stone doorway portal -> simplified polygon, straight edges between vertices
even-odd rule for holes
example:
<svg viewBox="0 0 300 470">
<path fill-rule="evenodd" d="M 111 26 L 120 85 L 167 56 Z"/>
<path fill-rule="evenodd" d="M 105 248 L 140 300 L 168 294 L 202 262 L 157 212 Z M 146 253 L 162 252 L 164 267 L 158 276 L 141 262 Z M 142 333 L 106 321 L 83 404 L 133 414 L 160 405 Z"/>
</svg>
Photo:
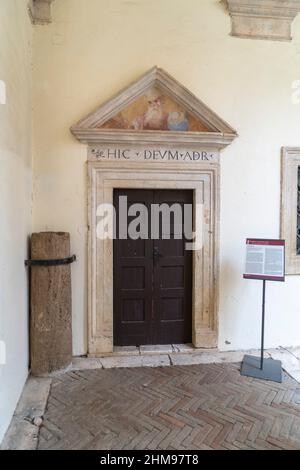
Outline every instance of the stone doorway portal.
<svg viewBox="0 0 300 470">
<path fill-rule="evenodd" d="M 192 343 L 195 348 L 212 348 L 217 346 L 218 330 L 219 248 L 219 239 L 220 151 L 231 143 L 237 136 L 236 131 L 201 101 L 162 69 L 154 67 L 139 79 L 72 127 L 71 131 L 80 141 L 88 145 L 88 352 L 91 357 L 113 352 L 114 346 L 114 275 L 113 268 L 114 246 L 112 239 L 99 239 L 97 232 L 99 217 L 98 209 L 101 204 L 113 204 L 114 189 L 157 190 L 187 190 L 193 192 L 194 224 L 202 228 L 197 236 L 201 242 L 198 248 L 192 252 Z"/>
</svg>

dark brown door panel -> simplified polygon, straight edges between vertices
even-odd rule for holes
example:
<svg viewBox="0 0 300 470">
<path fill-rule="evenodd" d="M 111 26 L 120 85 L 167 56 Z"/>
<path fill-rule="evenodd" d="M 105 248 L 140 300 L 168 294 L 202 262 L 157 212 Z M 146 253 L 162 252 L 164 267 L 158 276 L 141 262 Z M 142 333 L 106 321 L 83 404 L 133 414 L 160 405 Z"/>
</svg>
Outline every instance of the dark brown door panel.
<svg viewBox="0 0 300 470">
<path fill-rule="evenodd" d="M 114 344 L 124 346 L 128 345 L 180 343 L 191 342 L 192 308 L 192 252 L 185 250 L 185 239 L 173 239 L 176 222 L 172 216 L 170 228 L 171 239 L 164 239 L 165 226 L 160 231 L 158 240 L 151 240 L 150 236 L 147 240 L 114 239 Z M 147 207 L 149 216 L 148 225 L 150 231 L 151 204 L 180 204 L 183 210 L 185 204 L 192 204 L 193 196 L 192 191 L 174 190 L 114 190 L 114 204 L 117 215 L 119 211 L 119 196 L 127 196 L 128 206 L 138 203 L 142 203 Z M 119 232 L 119 222 L 117 217 L 116 225 L 117 235 Z M 135 217 L 128 217 L 129 224 Z"/>
</svg>

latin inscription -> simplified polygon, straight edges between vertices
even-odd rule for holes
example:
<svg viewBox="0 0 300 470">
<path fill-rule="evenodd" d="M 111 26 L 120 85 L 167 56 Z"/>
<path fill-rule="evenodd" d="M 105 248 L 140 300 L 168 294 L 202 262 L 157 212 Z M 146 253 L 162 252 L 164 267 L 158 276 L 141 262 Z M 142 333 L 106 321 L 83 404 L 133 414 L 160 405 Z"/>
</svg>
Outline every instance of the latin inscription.
<svg viewBox="0 0 300 470">
<path fill-rule="evenodd" d="M 130 160 L 167 162 L 165 161 L 182 162 L 210 162 L 218 160 L 218 153 L 206 150 L 191 150 L 161 149 L 149 148 L 145 149 L 115 148 L 90 148 L 90 156 L 94 159 L 101 161 L 102 160 L 111 160 L 128 161 Z"/>
</svg>

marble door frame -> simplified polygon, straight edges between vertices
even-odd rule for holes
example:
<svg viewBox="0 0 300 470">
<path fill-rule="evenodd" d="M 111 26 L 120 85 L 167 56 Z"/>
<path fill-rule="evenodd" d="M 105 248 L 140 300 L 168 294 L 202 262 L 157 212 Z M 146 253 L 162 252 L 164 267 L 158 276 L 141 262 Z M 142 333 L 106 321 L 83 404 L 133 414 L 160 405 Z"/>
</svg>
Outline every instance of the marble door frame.
<svg viewBox="0 0 300 470">
<path fill-rule="evenodd" d="M 88 165 L 89 193 L 89 235 L 88 258 L 88 352 L 90 356 L 97 356 L 113 351 L 113 240 L 109 239 L 102 240 L 97 238 L 96 234 L 97 220 L 97 208 L 100 203 L 113 203 L 113 188 L 174 189 L 189 189 L 194 191 L 194 217 L 202 217 L 203 223 L 203 249 L 193 252 L 193 299 L 192 316 L 193 346 L 199 348 L 212 348 L 217 346 L 218 322 L 219 237 L 219 164 L 153 163 L 125 162 L 121 164 L 117 162 L 108 162 L 90 161 Z M 203 210 L 201 215 L 195 211 L 196 203 L 203 203 Z"/>
</svg>

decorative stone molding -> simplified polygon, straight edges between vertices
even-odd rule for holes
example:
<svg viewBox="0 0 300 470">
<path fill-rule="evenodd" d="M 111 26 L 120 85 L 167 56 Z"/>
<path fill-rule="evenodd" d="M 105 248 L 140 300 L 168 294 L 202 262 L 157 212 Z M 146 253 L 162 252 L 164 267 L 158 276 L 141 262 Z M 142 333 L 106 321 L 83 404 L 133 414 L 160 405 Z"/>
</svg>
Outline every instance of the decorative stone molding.
<svg viewBox="0 0 300 470">
<path fill-rule="evenodd" d="M 284 147 L 282 151 L 281 184 L 281 236 L 286 242 L 286 274 L 291 275 L 300 274 L 300 253 L 298 248 L 299 244 L 299 240 L 296 239 L 299 235 L 299 227 L 300 211 L 299 202 L 300 194 L 299 190 L 300 172 L 300 148 Z"/>
<path fill-rule="evenodd" d="M 51 15 L 51 3 L 55 0 L 30 0 L 28 7 L 30 17 L 34 25 L 35 24 L 39 24 L 41 25 L 51 23 L 52 20 Z"/>
<path fill-rule="evenodd" d="M 97 224 L 99 220 L 97 209 L 100 204 L 113 204 L 113 190 L 117 188 L 138 189 L 187 189 L 193 191 L 195 203 L 203 204 L 203 213 L 195 210 L 195 224 L 201 223 L 198 218 L 203 217 L 203 249 L 193 251 L 193 271 L 192 280 L 193 284 L 192 307 L 192 341 L 195 348 L 213 348 L 217 346 L 218 330 L 218 287 L 219 265 L 218 247 L 219 233 L 219 163 L 213 163 L 160 163 L 154 162 L 148 163 L 129 161 L 88 161 L 89 180 L 88 191 L 89 208 L 88 283 L 88 353 L 91 357 L 113 352 L 114 341 L 113 336 L 113 307 L 114 303 L 113 282 L 113 240 L 107 238 L 103 240 L 97 238 Z M 185 147 L 178 147 L 179 151 Z"/>
<path fill-rule="evenodd" d="M 300 10 L 300 0 L 227 0 L 228 8 L 232 23 L 232 29 L 231 34 L 238 37 L 247 38 L 261 39 L 285 41 L 289 41 L 292 39 L 291 34 L 291 24 Z"/>
</svg>

